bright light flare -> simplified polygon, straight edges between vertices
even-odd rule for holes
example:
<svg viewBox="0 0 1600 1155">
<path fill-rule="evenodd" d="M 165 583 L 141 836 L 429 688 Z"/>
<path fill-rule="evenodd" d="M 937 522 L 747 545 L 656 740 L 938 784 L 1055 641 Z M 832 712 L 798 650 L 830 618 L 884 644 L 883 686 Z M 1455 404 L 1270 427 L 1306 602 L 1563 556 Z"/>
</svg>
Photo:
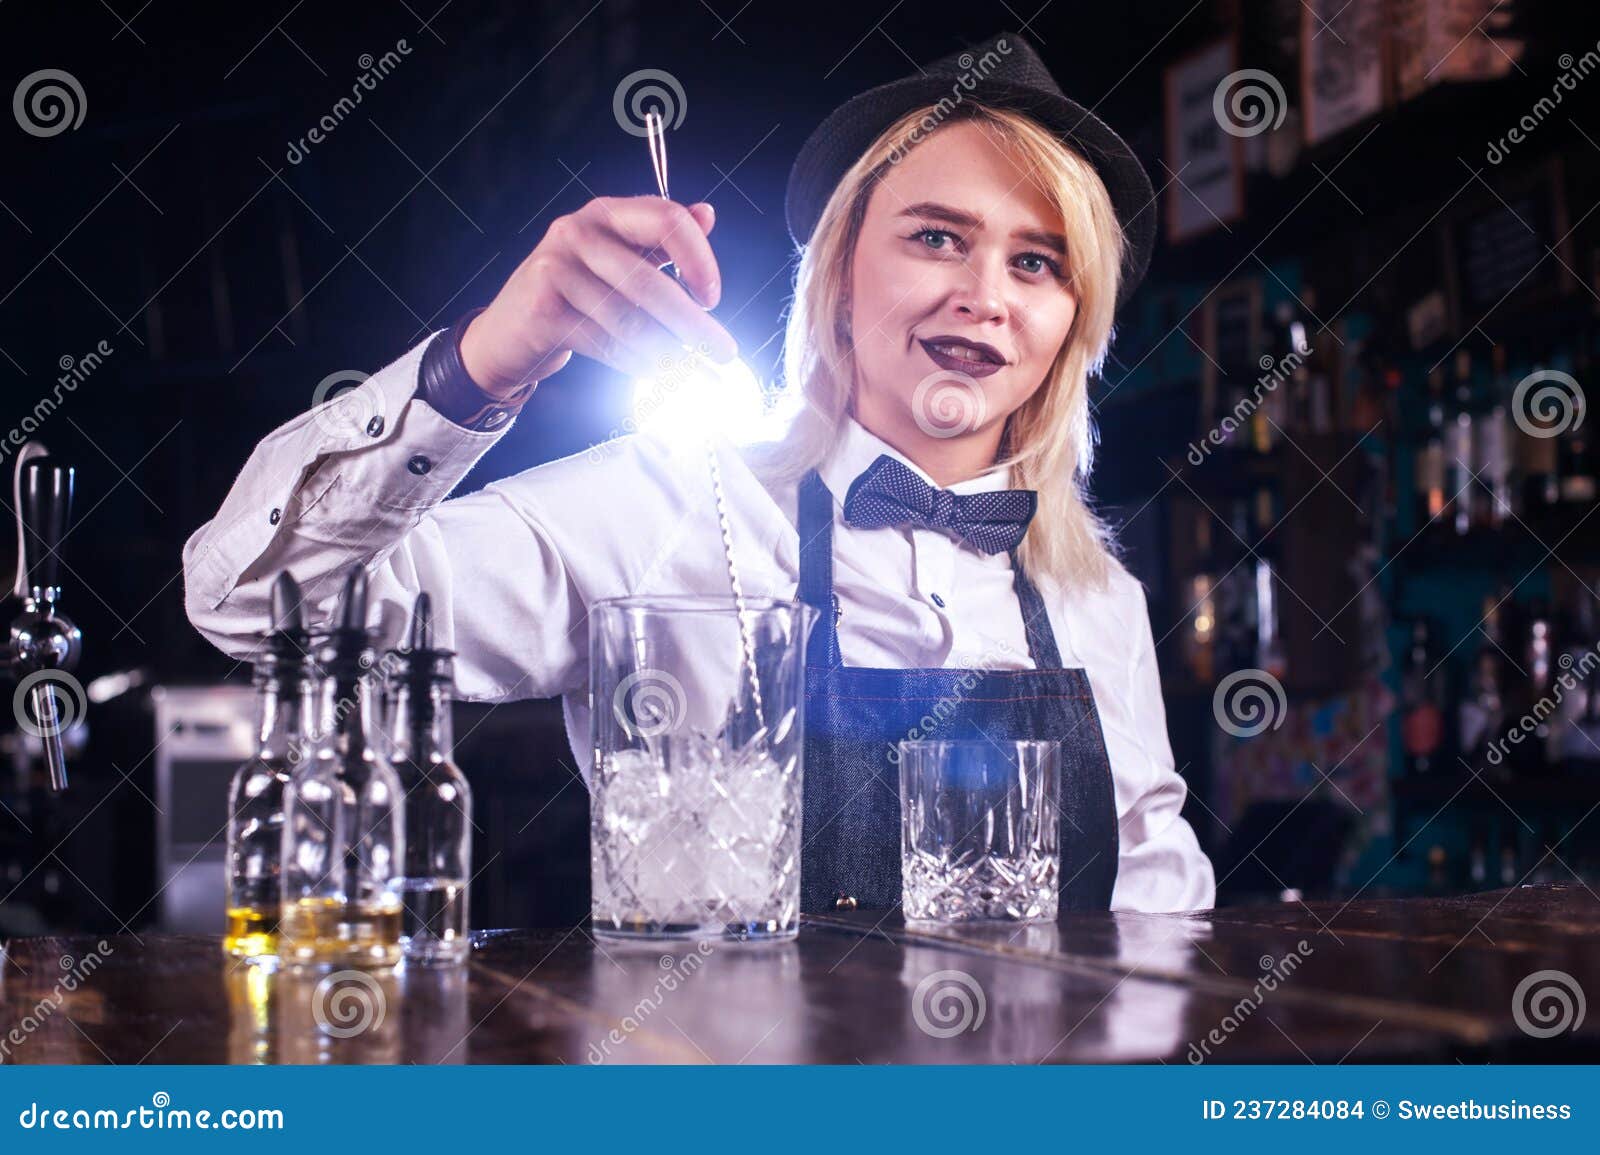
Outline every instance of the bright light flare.
<svg viewBox="0 0 1600 1155">
<path fill-rule="evenodd" d="M 742 359 L 722 365 L 699 353 L 685 350 L 679 357 L 666 359 L 659 374 L 635 380 L 631 412 L 636 430 L 673 441 L 717 433 L 738 444 L 775 439 L 787 425 L 794 408 L 789 390 L 770 392 Z"/>
</svg>

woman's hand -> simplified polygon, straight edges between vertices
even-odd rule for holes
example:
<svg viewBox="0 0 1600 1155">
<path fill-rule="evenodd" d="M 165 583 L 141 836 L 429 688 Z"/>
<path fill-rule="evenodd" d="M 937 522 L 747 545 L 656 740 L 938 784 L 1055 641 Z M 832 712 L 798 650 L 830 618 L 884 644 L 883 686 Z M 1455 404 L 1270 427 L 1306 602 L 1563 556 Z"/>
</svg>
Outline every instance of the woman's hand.
<svg viewBox="0 0 1600 1155">
<path fill-rule="evenodd" d="M 709 356 L 722 363 L 737 357 L 737 345 L 729 333 L 705 312 L 720 301 L 720 273 L 708 239 L 716 215 L 708 202 L 685 206 L 655 195 L 626 198 L 597 198 L 553 222 L 538 245 L 517 268 L 485 311 L 472 320 L 461 341 L 462 359 L 468 373 L 486 393 L 501 399 L 528 382 L 551 376 L 577 351 L 633 377 L 659 373 L 661 358 L 704 345 Z M 677 265 L 684 286 L 659 269 L 668 259 Z"/>
</svg>

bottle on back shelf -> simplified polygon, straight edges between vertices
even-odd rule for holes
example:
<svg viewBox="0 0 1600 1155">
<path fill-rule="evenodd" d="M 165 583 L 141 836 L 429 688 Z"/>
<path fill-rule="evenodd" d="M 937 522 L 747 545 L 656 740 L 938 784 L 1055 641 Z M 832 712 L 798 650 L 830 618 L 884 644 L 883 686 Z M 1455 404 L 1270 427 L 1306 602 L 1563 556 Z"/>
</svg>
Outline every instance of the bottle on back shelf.
<svg viewBox="0 0 1600 1155">
<path fill-rule="evenodd" d="M 1555 824 L 1548 822 L 1542 823 L 1537 847 L 1538 855 L 1536 864 L 1525 880 L 1531 885 L 1546 885 L 1568 882 L 1572 877 L 1558 858 L 1565 858 L 1561 851 L 1547 853 L 1561 845 L 1562 839 L 1557 835 Z"/>
<path fill-rule="evenodd" d="M 1578 586 L 1565 616 L 1560 661 L 1563 671 L 1575 684 L 1572 690 L 1563 694 L 1557 715 L 1551 720 L 1550 760 L 1600 761 L 1600 688 L 1594 684 L 1600 680 L 1600 659 L 1595 650 L 1600 641 L 1600 584 Z"/>
<path fill-rule="evenodd" d="M 1597 488 L 1592 448 L 1592 431 L 1586 417 L 1586 403 L 1582 387 L 1593 384 L 1588 377 L 1589 358 L 1584 342 L 1580 341 L 1572 367 L 1572 375 L 1580 386 L 1570 396 L 1571 420 L 1565 430 L 1553 439 L 1557 444 L 1560 499 L 1563 503 L 1587 504 L 1596 500 Z"/>
<path fill-rule="evenodd" d="M 367 628 L 367 577 L 359 564 L 348 573 L 336 610 L 333 627 L 316 654 L 324 672 L 319 695 L 319 735 L 311 758 L 295 770 L 285 791 L 283 845 L 283 887 L 280 956 L 286 965 L 298 968 L 383 968 L 400 961 L 401 901 L 397 887 L 404 856 L 404 798 L 396 772 L 375 747 L 374 702 L 368 684 L 373 658 L 371 631 Z"/>
<path fill-rule="evenodd" d="M 1270 370 L 1260 373 L 1248 393 L 1252 407 L 1248 418 L 1250 447 L 1255 453 L 1270 454 L 1276 446 L 1277 430 L 1274 426 L 1275 418 L 1271 406 L 1277 390 L 1272 387 L 1274 382 L 1273 374 Z"/>
<path fill-rule="evenodd" d="M 1351 367 L 1348 381 L 1349 411 L 1346 419 L 1341 418 L 1341 424 L 1359 434 L 1376 433 L 1383 429 L 1393 431 L 1396 427 L 1396 409 L 1399 387 L 1404 377 L 1397 368 L 1384 365 L 1373 348 L 1364 342 L 1352 342 L 1353 348 L 1348 360 Z"/>
<path fill-rule="evenodd" d="M 1256 588 L 1255 571 L 1249 557 L 1225 570 L 1215 590 L 1218 615 L 1215 649 L 1217 667 L 1222 674 L 1258 666 Z M 1244 550 L 1252 540 L 1250 503 L 1242 497 L 1231 503 L 1230 531 L 1224 540 L 1227 551 Z"/>
<path fill-rule="evenodd" d="M 1274 385 L 1263 408 L 1279 429 L 1298 435 L 1309 432 L 1309 360 L 1311 353 L 1306 325 L 1290 300 L 1279 302 L 1274 314 L 1274 331 L 1273 349 L 1276 359 L 1266 379 Z"/>
<path fill-rule="evenodd" d="M 1535 699 L 1543 697 L 1550 689 L 1553 672 L 1554 646 L 1551 615 L 1544 598 L 1535 598 L 1530 603 L 1523 629 L 1523 666 L 1530 695 Z"/>
<path fill-rule="evenodd" d="M 1587 687 L 1581 712 L 1567 731 L 1567 739 L 1563 745 L 1563 753 L 1566 758 L 1591 762 L 1600 761 L 1600 693 Z"/>
<path fill-rule="evenodd" d="M 1536 597 L 1511 615 L 1515 634 L 1502 660 L 1504 717 L 1509 720 L 1504 736 L 1508 742 L 1503 755 L 1504 765 L 1517 773 L 1538 773 L 1548 761 L 1547 750 L 1552 740 L 1552 726 L 1558 705 L 1550 689 L 1557 668 L 1551 617 L 1545 599 Z M 1513 740 L 1510 733 L 1514 728 L 1521 736 Z"/>
<path fill-rule="evenodd" d="M 1411 644 L 1404 665 L 1402 679 L 1402 742 L 1409 774 L 1426 774 L 1440 769 L 1445 737 L 1445 689 L 1443 673 L 1434 670 L 1439 661 L 1434 651 L 1429 623 L 1424 618 L 1413 622 Z"/>
<path fill-rule="evenodd" d="M 1446 504 L 1446 410 L 1444 390 L 1444 371 L 1437 366 L 1428 376 L 1428 429 L 1417 459 L 1416 478 L 1418 528 L 1443 515 Z"/>
<path fill-rule="evenodd" d="M 1521 477 L 1522 507 L 1529 512 L 1556 505 L 1561 499 L 1560 487 L 1558 439 L 1541 432 L 1536 424 L 1528 420 L 1529 401 L 1525 396 L 1519 405 L 1515 400 L 1516 383 L 1507 374 L 1502 396 L 1512 399 L 1515 449 L 1517 472 Z"/>
<path fill-rule="evenodd" d="M 252 962 L 270 962 L 276 958 L 278 945 L 285 790 L 294 768 L 307 762 L 315 712 L 317 681 L 309 634 L 304 626 L 301 589 L 287 571 L 278 575 L 271 592 L 271 627 L 263 636 L 262 654 L 255 666 L 257 753 L 237 770 L 230 785 L 226 834 L 225 950 L 232 956 Z"/>
<path fill-rule="evenodd" d="M 1254 540 L 1259 543 L 1254 561 L 1255 649 L 1257 666 L 1280 679 L 1287 675 L 1287 659 L 1282 637 L 1279 594 L 1280 574 L 1276 558 L 1275 539 L 1267 534 L 1276 521 L 1274 493 L 1267 485 L 1256 489 Z"/>
<path fill-rule="evenodd" d="M 1428 868 L 1428 876 L 1425 892 L 1430 895 L 1445 895 L 1454 893 L 1455 889 L 1451 879 L 1448 853 L 1443 845 L 1435 844 L 1429 848 L 1426 857 Z"/>
<path fill-rule="evenodd" d="M 1452 512 L 1451 523 L 1456 534 L 1466 534 L 1474 523 L 1481 494 L 1478 482 L 1474 481 L 1475 452 L 1474 421 L 1470 352 L 1463 349 L 1457 351 L 1455 362 L 1456 385 L 1448 423 L 1445 453 L 1448 476 L 1448 499 Z"/>
<path fill-rule="evenodd" d="M 1212 530 L 1210 516 L 1203 515 L 1195 518 L 1196 542 L 1195 572 L 1190 581 L 1188 596 L 1188 628 L 1184 631 L 1183 658 L 1191 676 L 1197 683 L 1206 684 L 1213 680 L 1215 673 L 1215 645 L 1218 609 L 1214 576 L 1219 572 L 1212 544 Z"/>
<path fill-rule="evenodd" d="M 1490 771 L 1495 765 L 1487 760 L 1487 742 L 1499 737 L 1503 727 L 1505 695 L 1503 665 L 1504 643 L 1501 627 L 1500 605 L 1504 598 L 1489 594 L 1485 599 L 1480 628 L 1484 641 L 1473 657 L 1464 694 L 1459 706 L 1459 737 L 1461 753 L 1471 767 L 1483 771 Z"/>
<path fill-rule="evenodd" d="M 1507 826 L 1503 834 L 1500 851 L 1500 862 L 1499 881 L 1502 886 L 1513 886 L 1519 883 L 1520 870 L 1517 838 L 1514 830 Z"/>
<path fill-rule="evenodd" d="M 430 597 L 426 592 L 416 597 L 407 649 L 390 653 L 398 665 L 392 677 L 393 692 L 388 746 L 406 798 L 405 862 L 399 888 L 403 902 L 402 945 L 406 959 L 423 964 L 463 963 L 469 952 L 468 886 L 470 878 L 472 811 L 471 792 L 463 772 L 453 763 L 451 709 L 453 681 L 452 652 L 433 647 Z"/>
<path fill-rule="evenodd" d="M 1505 353 L 1502 345 L 1495 345 L 1493 351 L 1494 376 L 1491 386 L 1492 406 L 1479 416 L 1476 468 L 1479 478 L 1481 500 L 1477 507 L 1481 524 L 1496 530 L 1518 513 L 1517 493 L 1513 486 L 1512 466 L 1511 425 L 1507 406 L 1509 398 L 1500 392 L 1504 376 Z"/>
<path fill-rule="evenodd" d="M 1487 850 L 1487 838 L 1481 827 L 1474 826 L 1471 836 L 1469 855 L 1469 879 L 1473 886 L 1481 889 L 1487 887 L 1488 877 Z"/>
<path fill-rule="evenodd" d="M 1296 351 L 1290 374 L 1290 407 L 1294 422 L 1302 434 L 1321 434 L 1326 431 L 1320 423 L 1326 412 L 1326 382 L 1318 381 L 1314 363 L 1315 354 L 1306 335 L 1306 324 L 1297 320 L 1290 327 L 1290 347 Z"/>
<path fill-rule="evenodd" d="M 1313 347 L 1307 321 L 1316 317 L 1316 294 L 1312 285 L 1301 286 L 1297 303 L 1284 302 L 1280 307 L 1282 346 L 1279 366 L 1287 370 L 1289 393 L 1289 416 L 1297 435 L 1314 435 L 1335 431 L 1339 402 L 1324 349 L 1333 339 L 1332 334 L 1323 334 L 1328 338 Z"/>
</svg>

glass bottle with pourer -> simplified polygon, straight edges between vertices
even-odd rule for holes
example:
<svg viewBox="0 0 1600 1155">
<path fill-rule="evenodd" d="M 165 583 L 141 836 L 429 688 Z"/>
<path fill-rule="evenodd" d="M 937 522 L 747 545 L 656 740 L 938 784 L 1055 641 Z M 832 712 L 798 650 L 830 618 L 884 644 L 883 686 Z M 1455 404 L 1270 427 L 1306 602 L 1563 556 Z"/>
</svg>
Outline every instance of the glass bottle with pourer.
<svg viewBox="0 0 1600 1155">
<path fill-rule="evenodd" d="M 468 892 L 471 852 L 471 792 L 463 772 L 452 761 L 451 703 L 453 683 L 452 652 L 433 647 L 430 597 L 425 591 L 416 598 L 407 649 L 391 652 L 393 697 L 388 735 L 389 749 L 404 792 L 406 821 L 403 877 L 398 887 L 403 902 L 402 945 L 408 962 L 448 965 L 464 961 L 469 953 Z"/>
<path fill-rule="evenodd" d="M 280 914 L 285 789 L 295 768 L 308 762 L 318 686 L 309 633 L 304 626 L 301 588 L 287 571 L 280 573 L 271 590 L 270 628 L 262 635 L 261 655 L 255 666 L 257 750 L 252 758 L 239 767 L 230 786 L 226 847 L 226 925 L 223 949 L 231 956 L 258 964 L 276 960 Z"/>
<path fill-rule="evenodd" d="M 372 632 L 367 629 L 367 576 L 359 564 L 347 575 L 330 631 L 315 655 L 324 673 L 319 694 L 319 734 L 312 757 L 294 772 L 285 791 L 285 823 L 283 835 L 283 887 L 280 956 L 285 966 L 300 968 L 383 968 L 400 961 L 401 902 L 397 888 L 404 855 L 404 799 L 397 773 L 369 739 L 375 733 L 368 673 L 373 663 Z"/>
</svg>

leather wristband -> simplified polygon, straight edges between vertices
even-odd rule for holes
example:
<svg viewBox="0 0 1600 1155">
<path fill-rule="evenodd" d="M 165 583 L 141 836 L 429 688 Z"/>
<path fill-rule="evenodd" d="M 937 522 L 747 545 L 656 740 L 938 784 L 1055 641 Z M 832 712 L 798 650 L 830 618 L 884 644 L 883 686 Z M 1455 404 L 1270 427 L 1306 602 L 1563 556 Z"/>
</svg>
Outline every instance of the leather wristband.
<svg viewBox="0 0 1600 1155">
<path fill-rule="evenodd" d="M 470 322 L 485 310 L 486 306 L 473 309 L 460 317 L 450 329 L 437 335 L 424 351 L 419 372 L 419 393 L 430 406 L 454 423 L 476 431 L 496 431 L 503 428 L 520 410 L 535 389 L 536 381 L 527 382 L 506 397 L 496 397 L 485 392 L 467 372 L 461 353 L 461 341 Z"/>
</svg>

